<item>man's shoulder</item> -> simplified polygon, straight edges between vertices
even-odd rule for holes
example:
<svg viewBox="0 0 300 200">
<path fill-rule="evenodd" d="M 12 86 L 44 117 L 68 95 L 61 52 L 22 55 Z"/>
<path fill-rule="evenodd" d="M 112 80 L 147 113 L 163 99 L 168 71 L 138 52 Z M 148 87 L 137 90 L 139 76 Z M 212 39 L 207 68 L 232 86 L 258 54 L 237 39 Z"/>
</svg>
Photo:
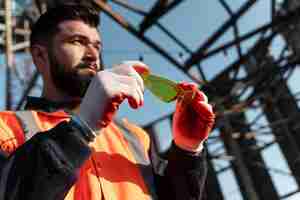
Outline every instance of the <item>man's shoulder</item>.
<svg viewBox="0 0 300 200">
<path fill-rule="evenodd" d="M 17 113 L 24 112 L 32 112 L 30 111 L 26 111 L 20 110 L 16 111 L 10 110 L 3 110 L 5 111 L 0 111 L 0 117 L 1 119 L 9 117 L 15 117 Z"/>
<path fill-rule="evenodd" d="M 4 111 L 0 111 L 1 116 L 3 113 L 4 115 L 9 114 L 15 113 L 17 111 L 7 110 L 2 110 Z"/>
<path fill-rule="evenodd" d="M 0 129 L 3 129 L 3 127 L 14 127 L 17 125 L 15 124 L 20 124 L 20 123 L 17 116 L 17 112 L 20 112 L 18 111 L 7 110 L 3 111 L 0 111 L 0 125 L 1 125 Z"/>
<path fill-rule="evenodd" d="M 3 110 L 5 111 L 0 111 L 0 118 L 3 117 L 9 117 L 14 116 L 21 113 L 31 113 L 35 114 L 51 116 L 56 117 L 67 117 L 71 116 L 67 113 L 61 110 L 54 112 L 49 112 L 37 110 L 19 110 L 15 111 L 11 110 Z"/>
<path fill-rule="evenodd" d="M 3 118 L 15 116 L 16 111 L 4 110 L 5 111 L 0 111 L 0 118 Z"/>
</svg>

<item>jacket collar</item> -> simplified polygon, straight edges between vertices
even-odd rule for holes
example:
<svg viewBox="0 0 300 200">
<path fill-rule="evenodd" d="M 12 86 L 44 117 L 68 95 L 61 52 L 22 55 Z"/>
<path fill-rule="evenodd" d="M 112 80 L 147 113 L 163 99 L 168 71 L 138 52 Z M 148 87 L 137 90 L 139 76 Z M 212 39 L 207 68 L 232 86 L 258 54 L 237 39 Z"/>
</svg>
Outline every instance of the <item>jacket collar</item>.
<svg viewBox="0 0 300 200">
<path fill-rule="evenodd" d="M 79 104 L 77 103 L 79 102 L 57 102 L 51 101 L 47 99 L 40 97 L 34 97 L 28 96 L 26 102 L 24 109 L 27 110 L 37 110 L 47 112 L 53 112 L 62 111 L 62 110 L 68 113 L 72 113 L 71 108 Z"/>
</svg>

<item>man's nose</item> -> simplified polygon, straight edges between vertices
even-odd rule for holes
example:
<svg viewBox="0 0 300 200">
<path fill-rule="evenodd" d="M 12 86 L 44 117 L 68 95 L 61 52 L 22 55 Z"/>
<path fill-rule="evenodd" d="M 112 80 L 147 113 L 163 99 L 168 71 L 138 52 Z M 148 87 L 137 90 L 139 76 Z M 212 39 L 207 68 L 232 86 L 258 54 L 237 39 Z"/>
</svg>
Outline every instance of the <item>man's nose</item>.
<svg viewBox="0 0 300 200">
<path fill-rule="evenodd" d="M 86 46 L 86 56 L 94 60 L 98 60 L 99 58 L 99 50 L 91 44 L 90 44 Z"/>
</svg>

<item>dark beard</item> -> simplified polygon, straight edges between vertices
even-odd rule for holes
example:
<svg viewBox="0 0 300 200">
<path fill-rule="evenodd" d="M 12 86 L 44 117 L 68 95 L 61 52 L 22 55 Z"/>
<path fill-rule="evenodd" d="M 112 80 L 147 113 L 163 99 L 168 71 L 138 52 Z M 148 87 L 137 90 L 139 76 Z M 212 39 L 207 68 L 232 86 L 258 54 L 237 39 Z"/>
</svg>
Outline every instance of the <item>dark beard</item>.
<svg viewBox="0 0 300 200">
<path fill-rule="evenodd" d="M 70 69 L 58 63 L 57 59 L 51 54 L 49 52 L 49 60 L 51 68 L 51 75 L 54 83 L 57 88 L 72 97 L 78 97 L 82 98 L 84 96 L 93 76 L 88 76 L 86 75 L 84 76 L 79 73 L 83 68 L 87 68 L 87 64 L 83 63 L 78 64 L 77 66 L 73 67 Z"/>
</svg>

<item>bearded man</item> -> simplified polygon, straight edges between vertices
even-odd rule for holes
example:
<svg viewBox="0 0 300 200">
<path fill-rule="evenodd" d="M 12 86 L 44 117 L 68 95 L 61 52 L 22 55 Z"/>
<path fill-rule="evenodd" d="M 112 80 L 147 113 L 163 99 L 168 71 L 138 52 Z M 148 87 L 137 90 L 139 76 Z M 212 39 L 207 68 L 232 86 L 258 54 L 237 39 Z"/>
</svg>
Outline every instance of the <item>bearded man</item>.
<svg viewBox="0 0 300 200">
<path fill-rule="evenodd" d="M 31 53 L 33 60 L 43 79 L 43 89 L 41 97 L 29 97 L 24 111 L 6 111 L 0 112 L 0 147 L 1 154 L 0 170 L 0 199 L 7 200 L 25 200 L 29 199 L 58 200 L 62 199 L 75 200 L 114 200 L 179 199 L 191 200 L 200 199 L 206 175 L 205 155 L 203 148 L 203 144 L 212 128 L 214 121 L 214 115 L 205 95 L 193 84 L 189 83 L 180 84 L 183 90 L 192 90 L 196 95 L 188 105 L 182 106 L 184 99 L 178 100 L 173 122 L 173 144 L 163 157 L 150 153 L 152 148 L 151 140 L 148 134 L 137 125 L 124 121 L 124 129 L 120 128 L 113 122 L 113 118 L 121 103 L 126 99 L 132 108 L 137 109 L 143 105 L 144 82 L 134 67 L 145 70 L 149 70 L 148 66 L 140 62 L 124 62 L 107 70 L 103 69 L 101 59 L 102 41 L 98 31 L 99 17 L 97 12 L 90 8 L 78 5 L 62 5 L 49 10 L 40 17 L 33 27 L 31 35 Z"/>
</svg>

